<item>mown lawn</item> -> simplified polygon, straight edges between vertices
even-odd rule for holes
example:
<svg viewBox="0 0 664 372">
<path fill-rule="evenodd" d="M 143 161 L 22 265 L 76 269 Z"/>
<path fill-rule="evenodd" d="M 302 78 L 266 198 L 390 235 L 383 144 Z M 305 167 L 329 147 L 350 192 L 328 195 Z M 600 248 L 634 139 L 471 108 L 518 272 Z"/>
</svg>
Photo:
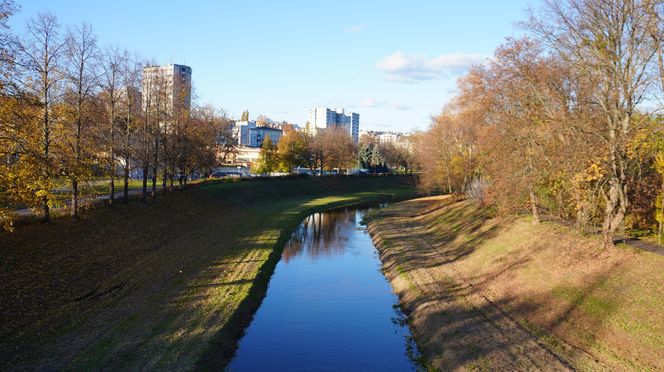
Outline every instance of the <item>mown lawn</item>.
<svg viewBox="0 0 664 372">
<path fill-rule="evenodd" d="M 99 369 L 163 369 L 220 368 L 232 355 L 238 338 L 262 299 L 270 276 L 284 244 L 301 219 L 311 212 L 339 205 L 385 201 L 413 197 L 415 190 L 411 177 L 375 177 L 266 180 L 233 183 L 213 182 L 176 192 L 161 194 L 154 200 L 100 208 L 86 212 L 81 222 L 62 217 L 47 225 L 35 223 L 19 226 L 16 232 L 0 234 L 0 249 L 3 259 L 0 264 L 0 367 L 20 369 Z"/>
</svg>

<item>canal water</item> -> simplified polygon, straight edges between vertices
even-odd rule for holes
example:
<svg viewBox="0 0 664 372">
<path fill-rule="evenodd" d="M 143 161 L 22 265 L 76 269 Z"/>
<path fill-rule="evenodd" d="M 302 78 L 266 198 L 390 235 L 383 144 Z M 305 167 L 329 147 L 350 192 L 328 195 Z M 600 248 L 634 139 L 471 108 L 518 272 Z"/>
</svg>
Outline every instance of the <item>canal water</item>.
<svg viewBox="0 0 664 372">
<path fill-rule="evenodd" d="M 378 254 L 361 221 L 367 209 L 347 209 L 314 214 L 305 219 L 295 232 L 286 246 L 269 284 L 266 296 L 240 343 L 235 357 L 228 366 L 229 371 L 410 371 L 418 369 L 412 360 L 417 353 L 408 329 L 396 307 L 398 300 L 381 271 Z"/>
</svg>

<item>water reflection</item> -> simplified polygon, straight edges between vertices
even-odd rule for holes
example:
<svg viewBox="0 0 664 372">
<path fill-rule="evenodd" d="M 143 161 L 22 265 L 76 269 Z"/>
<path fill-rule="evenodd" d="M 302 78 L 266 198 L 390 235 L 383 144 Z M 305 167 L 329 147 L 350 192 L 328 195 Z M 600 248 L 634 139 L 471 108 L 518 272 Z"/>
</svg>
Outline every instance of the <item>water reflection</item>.
<svg viewBox="0 0 664 372">
<path fill-rule="evenodd" d="M 277 264 L 265 298 L 240 343 L 235 357 L 228 366 L 228 371 L 289 371 L 312 370 L 345 371 L 405 371 L 417 369 L 413 356 L 412 338 L 401 314 L 395 311 L 398 301 L 380 270 L 380 262 L 370 237 L 360 223 L 364 214 L 364 210 L 349 209 L 314 214 L 304 220 L 285 247 L 281 261 Z"/>
<path fill-rule="evenodd" d="M 293 234 L 291 238 L 284 248 L 282 259 L 286 262 L 301 254 L 304 254 L 313 260 L 317 259 L 321 256 L 328 257 L 335 255 L 343 254 L 348 238 L 342 232 L 350 229 L 354 229 L 357 224 L 357 213 L 351 212 L 347 210 L 340 210 L 321 213 L 315 213 L 306 218 Z"/>
</svg>

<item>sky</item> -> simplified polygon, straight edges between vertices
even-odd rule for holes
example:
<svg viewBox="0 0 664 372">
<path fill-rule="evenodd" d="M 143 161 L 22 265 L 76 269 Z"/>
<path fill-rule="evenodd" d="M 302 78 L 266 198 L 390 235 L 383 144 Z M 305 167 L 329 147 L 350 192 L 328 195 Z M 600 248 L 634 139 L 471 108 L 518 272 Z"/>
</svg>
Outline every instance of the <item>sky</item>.
<svg viewBox="0 0 664 372">
<path fill-rule="evenodd" d="M 306 122 L 308 110 L 313 107 L 345 108 L 360 114 L 360 130 L 405 131 L 427 128 L 431 119 L 453 95 L 456 81 L 470 65 L 484 62 L 507 37 L 518 37 L 524 31 L 516 24 L 526 18 L 526 10 L 529 5 L 537 6 L 536 0 L 490 0 L 374 1 L 370 0 L 338 1 L 260 1 L 252 0 L 238 1 L 84 0 L 16 0 L 21 10 L 8 22 L 15 32 L 22 35 L 27 20 L 41 12 L 52 12 L 64 28 L 86 23 L 92 24 L 101 47 L 109 45 L 121 47 L 159 64 L 177 63 L 192 66 L 193 82 L 198 102 L 223 108 L 232 118 L 239 118 L 243 110 L 249 110 L 252 119 L 263 113 L 277 122 L 284 120 L 302 125 Z"/>
</svg>

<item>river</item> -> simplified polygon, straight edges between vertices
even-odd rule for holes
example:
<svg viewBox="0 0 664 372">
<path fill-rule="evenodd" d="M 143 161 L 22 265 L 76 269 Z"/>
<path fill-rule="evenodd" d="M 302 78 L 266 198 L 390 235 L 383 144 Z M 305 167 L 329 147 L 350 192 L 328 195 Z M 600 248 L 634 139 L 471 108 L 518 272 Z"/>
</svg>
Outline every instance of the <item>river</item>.
<svg viewBox="0 0 664 372">
<path fill-rule="evenodd" d="M 413 356 L 418 354 L 411 336 L 397 308 L 398 299 L 380 270 L 380 258 L 361 221 L 367 209 L 348 209 L 313 214 L 304 220 L 287 243 L 269 284 L 266 296 L 241 340 L 237 352 L 226 370 L 233 371 L 297 371 L 312 370 L 335 371 L 409 371 L 417 369 Z"/>
</svg>

